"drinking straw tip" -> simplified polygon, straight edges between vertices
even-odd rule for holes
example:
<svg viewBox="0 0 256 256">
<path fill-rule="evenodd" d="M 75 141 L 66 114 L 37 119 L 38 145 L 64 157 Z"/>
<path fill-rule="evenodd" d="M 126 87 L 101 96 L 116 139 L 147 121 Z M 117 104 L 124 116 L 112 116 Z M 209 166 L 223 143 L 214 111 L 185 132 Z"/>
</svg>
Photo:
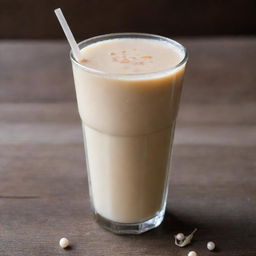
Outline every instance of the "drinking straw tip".
<svg viewBox="0 0 256 256">
<path fill-rule="evenodd" d="M 83 59 L 78 46 L 71 31 L 63 14 L 60 8 L 56 8 L 54 11 L 58 19 L 61 26 L 68 41 L 72 50 L 72 52 L 76 60 L 79 61 Z"/>
</svg>

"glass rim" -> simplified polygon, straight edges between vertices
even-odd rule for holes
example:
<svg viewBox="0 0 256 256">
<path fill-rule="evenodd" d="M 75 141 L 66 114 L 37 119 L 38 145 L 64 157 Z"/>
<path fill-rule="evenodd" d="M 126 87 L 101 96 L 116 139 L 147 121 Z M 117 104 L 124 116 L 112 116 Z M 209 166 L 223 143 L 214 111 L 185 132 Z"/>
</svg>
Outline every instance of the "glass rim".
<svg viewBox="0 0 256 256">
<path fill-rule="evenodd" d="M 150 76 L 151 80 L 152 78 L 162 76 L 173 73 L 183 66 L 187 62 L 188 56 L 186 48 L 181 44 L 174 40 L 167 37 L 162 36 L 153 34 L 145 33 L 127 32 L 122 33 L 113 33 L 100 35 L 88 38 L 78 43 L 78 48 L 82 49 L 87 46 L 104 40 L 118 39 L 127 38 L 150 39 L 164 41 L 171 44 L 173 46 L 183 53 L 184 55 L 180 62 L 176 65 L 166 69 L 151 72 L 135 73 L 126 74 L 122 73 L 115 73 L 107 72 L 92 68 L 80 63 L 80 62 L 75 59 L 71 49 L 70 52 L 70 58 L 73 63 L 78 66 L 82 69 L 92 74 L 109 78 L 120 79 L 146 79 L 144 78 Z"/>
</svg>

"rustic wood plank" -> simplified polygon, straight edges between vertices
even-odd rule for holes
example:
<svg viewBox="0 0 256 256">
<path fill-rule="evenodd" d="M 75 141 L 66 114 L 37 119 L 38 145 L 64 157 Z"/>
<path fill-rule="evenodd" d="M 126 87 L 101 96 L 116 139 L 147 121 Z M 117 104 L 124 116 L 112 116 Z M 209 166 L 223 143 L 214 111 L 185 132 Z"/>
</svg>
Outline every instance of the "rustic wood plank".
<svg viewBox="0 0 256 256">
<path fill-rule="evenodd" d="M 0 224 L 1 229 L 0 250 L 1 255 L 60 255 L 70 253 L 74 255 L 142 255 L 185 255 L 189 249 L 195 249 L 202 255 L 208 255 L 204 244 L 209 240 L 215 240 L 220 250 L 218 255 L 254 255 L 256 251 L 255 238 L 256 191 L 255 186 L 255 145 L 248 145 L 243 143 L 243 131 L 238 132 L 239 143 L 234 145 L 227 140 L 224 144 L 214 143 L 215 135 L 208 131 L 208 136 L 213 138 L 212 142 L 207 138 L 198 136 L 191 144 L 190 137 L 185 133 L 193 131 L 199 133 L 209 130 L 208 122 L 196 126 L 194 122 L 189 123 L 194 117 L 192 113 L 197 105 L 184 104 L 179 122 L 179 128 L 185 126 L 187 130 L 177 129 L 167 215 L 163 224 L 157 229 L 140 236 L 116 236 L 102 229 L 93 221 L 90 212 L 81 130 L 79 119 L 72 116 L 76 109 L 76 105 L 71 103 L 51 104 L 12 104 L 4 104 L 1 113 L 1 117 L 9 116 L 7 121 L 11 123 L 6 130 L 3 120 L 1 127 L 1 148 L 0 175 L 1 179 L 0 204 L 1 213 Z M 169 238 L 179 231 L 188 232 L 195 227 L 200 228 L 194 244 L 182 250 L 177 248 Z M 73 246 L 72 251 L 65 252 L 58 248 L 58 239 L 64 235 L 69 237 L 72 242 Z M 215 128 L 229 131 L 232 139 L 232 129 L 236 128 L 236 123 L 227 127 L 229 110 L 226 114 L 222 113 L 223 119 Z M 254 120 L 249 117 L 245 126 L 255 130 Z M 197 107 L 204 114 L 208 113 L 212 106 L 201 109 L 200 103 Z M 19 112 L 28 113 L 31 108 L 30 117 L 23 117 Z M 67 115 L 59 115 L 61 109 L 69 111 Z M 238 124 L 242 115 L 236 115 Z M 76 130 L 72 133 L 66 132 L 72 128 Z M 68 139 L 60 135 L 64 131 Z M 20 127 L 23 119 L 24 130 Z M 42 126 L 41 117 L 45 117 Z M 250 139 L 256 139 L 252 133 Z M 54 132 L 48 127 L 54 127 Z M 241 107 L 240 114 L 244 111 Z"/>
<path fill-rule="evenodd" d="M 255 71 L 256 59 L 256 37 L 250 38 L 235 38 L 185 39 L 176 39 L 188 47 L 189 59 L 185 79 L 183 94 L 184 102 L 195 103 L 193 102 L 210 103 L 214 103 L 214 105 L 229 103 L 237 104 L 239 102 L 254 102 L 256 98 L 256 93 L 251 93 L 255 85 L 256 75 Z M 0 75 L 1 79 L 0 102 L 48 102 L 75 101 L 75 96 L 71 66 L 69 58 L 69 48 L 66 42 L 62 41 L 0 41 Z"/>
<path fill-rule="evenodd" d="M 72 255 L 95 256 L 143 255 L 184 256 L 190 250 L 195 250 L 201 255 L 214 255 L 205 249 L 207 241 L 214 240 L 218 247 L 217 256 L 256 256 L 256 186 L 255 166 L 256 140 L 255 102 L 256 92 L 253 59 L 249 64 L 244 57 L 255 54 L 255 39 L 237 39 L 232 50 L 232 40 L 205 40 L 184 40 L 193 50 L 185 84 L 181 107 L 176 131 L 171 181 L 166 217 L 164 222 L 159 228 L 139 236 L 118 236 L 104 230 L 93 221 L 90 211 L 81 128 L 72 90 L 72 78 L 69 63 L 61 64 L 57 61 L 40 71 L 40 66 L 28 64 L 37 57 L 21 55 L 19 61 L 17 77 L 11 77 L 11 69 L 13 61 L 6 58 L 30 46 L 34 47 L 33 55 L 37 53 L 36 47 L 46 54 L 53 44 L 56 50 L 62 48 L 54 57 L 62 59 L 66 49 L 62 43 L 10 43 L 0 43 L 0 53 L 7 51 L 4 55 L 6 63 L 0 62 L 2 69 L 0 79 L 1 83 L 0 126 L 0 256 Z M 171 239 L 176 232 L 190 232 L 195 226 L 199 229 L 193 244 L 186 248 L 181 249 L 176 247 Z M 58 239 L 66 235 L 72 243 L 72 248 L 66 252 L 58 247 Z M 41 73 L 42 88 L 38 91 L 40 84 L 36 84 L 36 75 Z M 19 83 L 17 79 L 26 75 L 29 69 L 31 76 Z M 59 79 L 52 88 L 52 82 L 55 76 Z M 42 63 L 49 63 L 46 56 Z M 52 68 L 47 79 L 46 73 Z M 229 48 L 222 50 L 221 45 Z M 205 63 L 202 70 L 200 63 Z M 229 71 L 222 70 L 229 66 Z M 14 52 L 9 52 L 11 46 Z"/>
</svg>

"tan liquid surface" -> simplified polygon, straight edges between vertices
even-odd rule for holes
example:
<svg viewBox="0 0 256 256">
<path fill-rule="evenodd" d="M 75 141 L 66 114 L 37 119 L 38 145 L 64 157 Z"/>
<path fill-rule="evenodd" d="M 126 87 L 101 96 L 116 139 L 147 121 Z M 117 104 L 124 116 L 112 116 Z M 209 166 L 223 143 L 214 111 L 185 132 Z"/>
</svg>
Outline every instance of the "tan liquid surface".
<svg viewBox="0 0 256 256">
<path fill-rule="evenodd" d="M 150 73 L 165 70 L 177 65 L 184 56 L 170 44 L 154 40 L 144 39 L 118 39 L 114 40 L 108 40 L 85 47 L 82 51 L 85 60 L 82 64 L 90 68 L 109 73 L 127 75 L 123 77 L 108 75 L 96 75 L 73 63 L 73 68 L 79 112 L 83 123 L 84 134 L 86 138 L 88 172 L 91 184 L 91 194 L 95 210 L 104 217 L 113 221 L 125 223 L 139 222 L 150 218 L 156 215 L 163 205 L 166 192 L 166 184 L 168 172 L 168 161 L 180 96 L 184 69 L 182 65 L 179 69 L 159 74 L 139 75 L 146 72 Z"/>
<path fill-rule="evenodd" d="M 118 39 L 114 40 L 108 40 L 93 44 L 81 50 L 85 60 L 83 64 L 91 68 L 110 73 L 121 74 L 130 74 L 139 73 L 158 72 L 173 67 L 181 61 L 182 56 L 177 51 L 177 49 L 169 44 L 158 41 L 143 39 Z"/>
</svg>

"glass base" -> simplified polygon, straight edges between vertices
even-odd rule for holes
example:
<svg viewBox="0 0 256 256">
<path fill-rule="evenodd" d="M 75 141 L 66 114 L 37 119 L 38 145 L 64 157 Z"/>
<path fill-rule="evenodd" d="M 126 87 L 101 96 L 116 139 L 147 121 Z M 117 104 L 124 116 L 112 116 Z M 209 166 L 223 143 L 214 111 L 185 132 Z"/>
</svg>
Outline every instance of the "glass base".
<svg viewBox="0 0 256 256">
<path fill-rule="evenodd" d="M 94 216 L 97 222 L 104 228 L 114 233 L 119 234 L 140 234 L 155 228 L 159 226 L 162 222 L 164 218 L 165 209 L 160 210 L 157 215 L 150 219 L 143 221 L 145 222 L 133 223 L 121 223 L 112 221 L 103 217 L 99 214 L 95 211 Z"/>
</svg>

